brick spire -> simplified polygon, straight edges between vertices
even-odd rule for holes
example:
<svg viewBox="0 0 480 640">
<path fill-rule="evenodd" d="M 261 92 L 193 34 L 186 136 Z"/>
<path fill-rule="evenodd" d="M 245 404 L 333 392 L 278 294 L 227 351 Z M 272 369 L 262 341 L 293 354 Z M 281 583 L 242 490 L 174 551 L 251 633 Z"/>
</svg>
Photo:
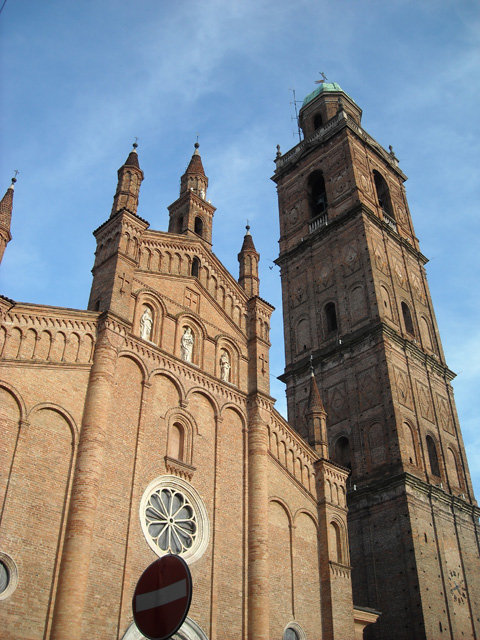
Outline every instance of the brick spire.
<svg viewBox="0 0 480 640">
<path fill-rule="evenodd" d="M 4 196 L 0 202 L 0 263 L 1 263 L 5 250 L 6 246 L 11 239 L 11 222 L 13 207 L 14 185 L 17 179 L 14 177 Z"/>
<path fill-rule="evenodd" d="M 122 210 L 126 210 L 136 215 L 137 213 L 140 186 L 143 179 L 144 175 L 139 166 L 138 155 L 136 149 L 138 145 L 134 142 L 133 149 L 129 154 L 125 163 L 118 171 L 118 182 L 110 217 L 114 216 Z"/>
<path fill-rule="evenodd" d="M 250 228 L 247 224 L 242 249 L 238 255 L 239 267 L 239 283 L 245 290 L 249 298 L 255 296 L 259 296 L 259 287 L 258 264 L 260 257 L 259 253 L 256 251 L 252 237 L 250 233 Z"/>
<path fill-rule="evenodd" d="M 195 148 L 194 152 L 187 168 L 181 179 L 180 192 L 180 197 L 188 191 L 192 191 L 203 199 L 206 199 L 206 195 L 208 184 L 208 178 L 206 177 L 199 151 L 199 144 L 197 141 L 194 146 Z"/>
<path fill-rule="evenodd" d="M 310 390 L 308 405 L 305 414 L 308 430 L 308 440 L 310 445 L 314 448 L 321 458 L 328 459 L 329 455 L 326 421 L 327 414 L 324 407 L 316 381 L 312 367 L 311 375 Z"/>
</svg>

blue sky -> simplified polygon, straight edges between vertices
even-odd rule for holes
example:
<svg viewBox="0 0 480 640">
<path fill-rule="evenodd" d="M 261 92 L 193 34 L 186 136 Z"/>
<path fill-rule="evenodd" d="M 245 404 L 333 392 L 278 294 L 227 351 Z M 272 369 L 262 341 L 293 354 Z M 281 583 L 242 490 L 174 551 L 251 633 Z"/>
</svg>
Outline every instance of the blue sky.
<svg viewBox="0 0 480 640">
<path fill-rule="evenodd" d="M 480 495 L 480 330 L 479 326 L 480 146 L 478 107 L 480 90 L 480 4 L 475 0 L 246 0 L 235 2 L 216 0 L 123 0 L 8 0 L 0 16 L 1 129 L 0 191 L 7 189 L 14 169 L 19 169 L 11 241 L 0 270 L 0 292 L 16 300 L 77 308 L 87 307 L 95 245 L 91 232 L 108 218 L 116 185 L 116 173 L 138 136 L 140 164 L 145 174 L 138 213 L 155 229 L 167 230 L 167 206 L 178 197 L 179 179 L 188 164 L 198 132 L 203 163 L 210 180 L 209 197 L 216 207 L 213 250 L 235 276 L 247 218 L 260 256 L 261 295 L 277 307 L 273 320 L 271 360 L 272 391 L 282 412 L 285 406 L 283 385 L 274 378 L 284 370 L 279 272 L 272 262 L 278 255 L 278 221 L 275 185 L 270 180 L 277 143 L 284 152 L 296 143 L 291 89 L 295 88 L 298 101 L 313 90 L 320 71 L 339 84 L 363 108 L 363 127 L 386 148 L 391 144 L 407 177 L 407 197 L 422 252 L 430 259 L 427 272 L 447 362 L 458 375 L 453 385 L 476 494 Z"/>
</svg>

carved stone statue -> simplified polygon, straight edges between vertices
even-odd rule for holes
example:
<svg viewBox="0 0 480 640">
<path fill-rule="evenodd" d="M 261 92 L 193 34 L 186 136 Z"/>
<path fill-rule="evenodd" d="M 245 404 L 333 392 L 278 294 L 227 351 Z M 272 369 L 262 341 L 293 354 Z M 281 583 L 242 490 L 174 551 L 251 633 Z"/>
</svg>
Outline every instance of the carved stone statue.
<svg viewBox="0 0 480 640">
<path fill-rule="evenodd" d="M 193 349 L 194 343 L 194 336 L 190 327 L 186 327 L 183 335 L 181 341 L 181 360 L 188 362 L 192 362 Z"/>
<path fill-rule="evenodd" d="M 149 307 L 146 307 L 144 312 L 141 317 L 140 322 L 140 337 L 146 340 L 150 340 L 151 338 L 153 323 L 153 318 L 151 310 Z"/>
<path fill-rule="evenodd" d="M 227 352 L 223 350 L 220 360 L 221 380 L 224 381 L 229 382 L 230 378 L 230 372 L 231 366 L 229 356 Z"/>
</svg>

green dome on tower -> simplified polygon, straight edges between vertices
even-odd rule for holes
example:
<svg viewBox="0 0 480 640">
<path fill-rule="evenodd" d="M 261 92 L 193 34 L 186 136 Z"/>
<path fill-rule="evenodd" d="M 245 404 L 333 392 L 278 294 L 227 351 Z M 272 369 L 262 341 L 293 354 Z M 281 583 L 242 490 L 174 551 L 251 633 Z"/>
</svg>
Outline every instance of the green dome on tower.
<svg viewBox="0 0 480 640">
<path fill-rule="evenodd" d="M 315 90 L 306 96 L 303 102 L 302 107 L 306 106 L 310 102 L 315 98 L 322 93 L 331 92 L 341 92 L 348 96 L 351 99 L 342 89 L 338 83 L 332 82 L 333 83 L 328 82 L 324 82 L 319 85 Z"/>
</svg>

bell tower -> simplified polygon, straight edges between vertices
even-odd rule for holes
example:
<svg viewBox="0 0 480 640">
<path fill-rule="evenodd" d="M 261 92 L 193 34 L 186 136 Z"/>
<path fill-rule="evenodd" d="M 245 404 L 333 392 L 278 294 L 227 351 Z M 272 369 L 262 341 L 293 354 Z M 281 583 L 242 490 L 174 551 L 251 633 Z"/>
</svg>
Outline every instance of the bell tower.
<svg viewBox="0 0 480 640">
<path fill-rule="evenodd" d="M 348 514 L 354 604 L 382 611 L 379 621 L 366 632 L 366 637 L 404 640 L 470 637 L 480 638 L 480 584 L 478 508 L 474 498 L 451 385 L 454 375 L 445 362 L 426 277 L 425 259 L 415 235 L 404 188 L 405 176 L 392 149 L 386 151 L 361 126 L 362 109 L 335 83 L 323 83 L 304 100 L 299 117 L 305 139 L 283 156 L 278 149 L 274 179 L 277 184 L 280 220 L 280 254 L 277 262 L 281 269 L 286 365 L 282 379 L 287 385 L 288 420 L 307 441 L 313 436 L 307 418 L 312 365 L 325 404 L 329 445 L 332 459 L 349 469 Z"/>
</svg>

